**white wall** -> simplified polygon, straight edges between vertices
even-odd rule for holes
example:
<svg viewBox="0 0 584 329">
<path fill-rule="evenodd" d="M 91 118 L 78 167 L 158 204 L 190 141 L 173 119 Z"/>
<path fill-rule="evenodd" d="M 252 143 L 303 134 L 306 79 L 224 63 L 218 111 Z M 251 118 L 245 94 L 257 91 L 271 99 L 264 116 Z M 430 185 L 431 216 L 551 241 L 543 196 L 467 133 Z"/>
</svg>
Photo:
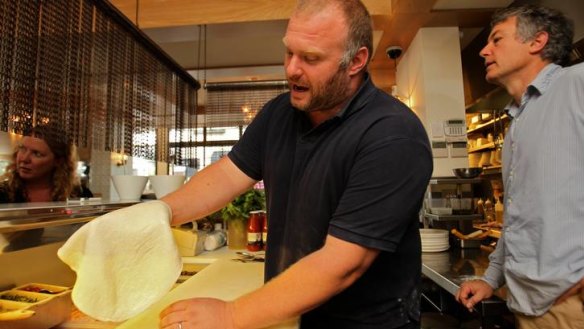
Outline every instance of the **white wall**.
<svg viewBox="0 0 584 329">
<path fill-rule="evenodd" d="M 446 120 L 453 119 L 464 119 L 465 114 L 463 80 L 460 48 L 459 31 L 457 27 L 443 27 L 441 28 L 424 28 L 420 29 L 398 65 L 396 77 L 398 88 L 398 94 L 406 97 L 406 101 L 421 119 L 432 141 L 431 128 L 432 123 L 441 123 Z M 450 156 L 446 158 L 434 158 L 434 169 L 433 176 L 452 176 L 452 168 L 469 166 L 467 156 L 454 158 Z"/>
</svg>

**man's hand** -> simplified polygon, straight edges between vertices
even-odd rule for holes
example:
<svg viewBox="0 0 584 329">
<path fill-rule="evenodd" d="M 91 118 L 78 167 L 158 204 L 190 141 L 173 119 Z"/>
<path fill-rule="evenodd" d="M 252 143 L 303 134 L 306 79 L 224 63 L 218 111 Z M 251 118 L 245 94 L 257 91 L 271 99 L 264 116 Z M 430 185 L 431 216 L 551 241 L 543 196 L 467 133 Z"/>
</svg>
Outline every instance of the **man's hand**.
<svg viewBox="0 0 584 329">
<path fill-rule="evenodd" d="M 212 329 L 219 328 L 232 329 L 236 328 L 233 322 L 232 304 L 218 299 L 208 298 L 196 298 L 192 299 L 182 300 L 172 304 L 160 313 L 160 320 L 159 327 L 162 329 L 190 329 L 194 328 L 201 329 Z"/>
<path fill-rule="evenodd" d="M 570 297 L 579 293 L 583 294 L 584 297 L 584 278 L 582 278 L 582 279 L 569 289 L 565 292 L 556 300 L 554 304 L 557 305 L 561 303 Z"/>
<path fill-rule="evenodd" d="M 467 281 L 462 284 L 456 295 L 456 300 L 464 306 L 471 312 L 476 304 L 484 299 L 491 297 L 493 293 L 493 288 L 483 280 L 470 280 L 472 281 Z"/>
</svg>

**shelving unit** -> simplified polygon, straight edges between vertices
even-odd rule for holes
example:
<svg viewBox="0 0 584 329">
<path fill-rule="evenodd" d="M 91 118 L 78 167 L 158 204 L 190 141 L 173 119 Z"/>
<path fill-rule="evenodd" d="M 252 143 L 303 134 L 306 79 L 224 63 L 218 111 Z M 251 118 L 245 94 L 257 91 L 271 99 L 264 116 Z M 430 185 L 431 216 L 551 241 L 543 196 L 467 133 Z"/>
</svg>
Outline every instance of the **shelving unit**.
<svg viewBox="0 0 584 329">
<path fill-rule="evenodd" d="M 511 121 L 511 117 L 503 110 L 512 99 L 504 88 L 497 87 L 465 107 L 467 126 L 467 138 L 469 146 L 468 150 L 469 166 L 473 166 L 482 167 L 483 170 L 480 176 L 483 182 L 476 190 L 476 197 L 480 196 L 485 201 L 487 197 L 492 200 L 503 195 L 504 191 L 502 177 L 502 149 L 504 136 L 507 128 Z M 473 221 L 466 221 L 464 225 Z M 476 124 L 470 124 L 473 120 Z M 482 137 L 479 143 L 477 140 Z M 477 114 L 481 117 L 476 118 Z M 482 119 L 477 122 L 477 119 Z"/>
<path fill-rule="evenodd" d="M 491 119 L 483 123 L 481 123 L 467 130 L 467 137 L 469 145 L 468 151 L 469 157 L 469 162 L 470 166 L 492 167 L 500 166 L 500 151 L 503 141 L 503 135 L 505 131 L 505 127 L 511 118 L 506 114 L 498 115 L 497 111 L 493 111 Z"/>
<path fill-rule="evenodd" d="M 505 122 L 509 120 L 509 116 L 507 114 L 503 114 L 502 116 L 495 118 L 492 119 L 484 123 L 478 125 L 471 129 L 467 129 L 467 135 L 472 133 L 484 131 L 482 130 L 488 130 L 490 131 L 493 126 L 501 121 Z"/>
<path fill-rule="evenodd" d="M 496 165 L 494 166 L 488 166 L 483 168 L 482 176 L 489 175 L 497 174 L 501 174 L 502 165 Z"/>
<path fill-rule="evenodd" d="M 481 219 L 481 215 L 472 213 L 472 205 L 468 208 L 461 207 L 453 209 L 460 212 L 457 214 L 440 215 L 431 213 L 430 209 L 432 204 L 436 201 L 448 198 L 448 195 L 453 195 L 460 200 L 467 199 L 472 199 L 474 194 L 475 185 L 479 185 L 484 181 L 480 178 L 473 178 L 467 179 L 452 177 L 435 177 L 430 180 L 426 197 L 424 210 L 422 214 L 426 223 L 432 226 L 447 229 L 456 228 L 465 234 L 470 233 L 474 221 Z"/>
<path fill-rule="evenodd" d="M 490 143 L 479 146 L 481 147 L 476 147 L 468 150 L 468 153 L 473 153 L 480 152 L 486 150 L 490 150 L 496 148 L 496 146 L 495 142 L 490 142 Z"/>
<path fill-rule="evenodd" d="M 506 127 L 511 119 L 503 110 L 506 105 L 511 101 L 511 97 L 504 88 L 499 87 L 494 89 L 467 106 L 465 110 L 468 128 L 466 132 L 469 146 L 468 153 L 470 166 L 479 166 L 485 168 L 484 172 L 491 172 L 499 170 L 500 166 L 500 155 L 497 153 L 495 157 L 491 157 L 492 152 L 499 152 L 501 147 Z M 477 114 L 482 120 L 476 122 Z M 488 119 L 485 114 L 490 114 Z M 477 123 L 471 124 L 472 120 Z M 481 138 L 480 142 L 476 141 Z M 491 163 L 495 164 L 492 167 Z"/>
<path fill-rule="evenodd" d="M 433 221 L 469 221 L 478 220 L 482 217 L 478 214 L 453 215 L 438 215 L 425 212 L 424 216 L 429 219 Z"/>
</svg>

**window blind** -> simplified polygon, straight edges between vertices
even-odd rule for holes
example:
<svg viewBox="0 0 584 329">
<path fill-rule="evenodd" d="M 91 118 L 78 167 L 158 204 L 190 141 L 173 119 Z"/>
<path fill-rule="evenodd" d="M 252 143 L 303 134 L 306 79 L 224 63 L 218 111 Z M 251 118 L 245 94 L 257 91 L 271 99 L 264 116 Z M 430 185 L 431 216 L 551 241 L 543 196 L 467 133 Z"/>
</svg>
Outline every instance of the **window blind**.
<svg viewBox="0 0 584 329">
<path fill-rule="evenodd" d="M 191 130 L 191 134 L 195 135 L 194 141 L 186 146 L 183 142 L 183 153 L 190 149 L 190 155 L 194 157 L 190 163 L 197 163 L 197 169 L 207 166 L 229 152 L 232 146 L 239 140 L 245 129 L 268 100 L 288 91 L 288 83 L 284 80 L 272 80 L 267 81 L 234 82 L 210 83 L 205 84 L 206 90 L 206 104 L 199 111 L 199 116 L 196 131 Z M 171 143 L 172 146 L 178 146 L 177 143 Z"/>
</svg>

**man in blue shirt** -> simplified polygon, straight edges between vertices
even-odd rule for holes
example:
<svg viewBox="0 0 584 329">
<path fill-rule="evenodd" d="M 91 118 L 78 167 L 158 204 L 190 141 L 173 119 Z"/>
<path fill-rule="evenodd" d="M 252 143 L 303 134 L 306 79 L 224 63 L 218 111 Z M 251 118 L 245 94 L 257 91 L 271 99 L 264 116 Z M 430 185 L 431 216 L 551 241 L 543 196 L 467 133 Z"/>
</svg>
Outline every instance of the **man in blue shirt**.
<svg viewBox="0 0 584 329">
<path fill-rule="evenodd" d="M 506 284 L 508 290 L 507 304 L 516 315 L 518 328 L 584 328 L 583 286 L 584 282 L 584 120 L 584 63 L 564 68 L 568 61 L 573 39 L 573 24 L 560 12 L 547 8 L 528 5 L 501 10 L 494 15 L 491 25 L 492 29 L 487 44 L 479 54 L 485 59 L 486 79 L 490 82 L 503 86 L 513 99 L 506 109 L 512 120 L 503 146 L 503 177 L 505 192 L 505 209 L 503 233 L 495 251 L 491 254 L 489 266 L 482 279 L 466 282 L 461 287 L 456 298 L 470 310 L 478 302 L 491 296 L 494 290 Z"/>
</svg>

